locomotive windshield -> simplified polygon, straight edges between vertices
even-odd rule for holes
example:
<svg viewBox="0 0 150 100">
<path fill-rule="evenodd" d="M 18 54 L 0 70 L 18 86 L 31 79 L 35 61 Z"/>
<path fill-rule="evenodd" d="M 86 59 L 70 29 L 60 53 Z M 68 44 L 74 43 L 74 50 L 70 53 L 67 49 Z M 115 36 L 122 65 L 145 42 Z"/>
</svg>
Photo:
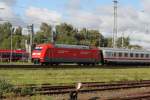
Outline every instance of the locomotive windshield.
<svg viewBox="0 0 150 100">
<path fill-rule="evenodd" d="M 40 51 L 42 50 L 42 47 L 35 47 L 34 51 L 35 50 Z"/>
</svg>

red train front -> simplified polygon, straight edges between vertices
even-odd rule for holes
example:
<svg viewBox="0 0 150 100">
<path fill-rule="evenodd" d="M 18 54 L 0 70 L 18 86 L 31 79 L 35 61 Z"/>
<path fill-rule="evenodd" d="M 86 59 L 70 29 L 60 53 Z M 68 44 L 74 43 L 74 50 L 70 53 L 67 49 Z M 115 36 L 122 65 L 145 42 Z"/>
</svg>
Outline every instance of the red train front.
<svg viewBox="0 0 150 100">
<path fill-rule="evenodd" d="M 89 46 L 85 46 L 69 45 L 65 45 L 55 44 L 57 45 L 49 44 L 39 44 L 41 45 L 37 45 L 33 51 L 32 56 L 32 61 L 36 64 L 46 64 L 44 65 L 52 64 L 69 63 L 75 63 L 79 64 L 88 65 L 92 64 L 94 65 L 98 63 L 101 59 L 99 51 L 97 48 L 90 48 Z"/>
</svg>

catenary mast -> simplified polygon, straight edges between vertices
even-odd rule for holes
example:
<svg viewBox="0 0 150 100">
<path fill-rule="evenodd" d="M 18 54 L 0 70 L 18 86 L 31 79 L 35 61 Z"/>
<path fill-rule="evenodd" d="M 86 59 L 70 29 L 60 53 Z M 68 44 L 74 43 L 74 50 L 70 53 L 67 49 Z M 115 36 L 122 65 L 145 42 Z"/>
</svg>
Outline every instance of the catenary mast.
<svg viewBox="0 0 150 100">
<path fill-rule="evenodd" d="M 117 37 L 118 29 L 117 20 L 118 15 L 117 12 L 118 5 L 117 7 L 118 1 L 116 0 L 113 1 L 114 5 L 114 22 L 113 31 L 112 44 L 113 48 L 117 48 L 117 43 L 116 45 Z"/>
</svg>

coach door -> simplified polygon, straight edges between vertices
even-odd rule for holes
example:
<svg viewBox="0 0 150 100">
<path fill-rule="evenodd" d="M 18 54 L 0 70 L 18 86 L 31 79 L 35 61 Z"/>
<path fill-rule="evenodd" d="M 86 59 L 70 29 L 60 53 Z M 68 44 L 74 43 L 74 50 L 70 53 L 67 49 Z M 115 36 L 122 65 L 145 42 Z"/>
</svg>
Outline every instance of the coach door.
<svg viewBox="0 0 150 100">
<path fill-rule="evenodd" d="M 100 61 L 99 61 L 102 66 L 104 63 L 104 58 L 103 51 L 101 50 L 99 50 L 99 57 Z"/>
</svg>

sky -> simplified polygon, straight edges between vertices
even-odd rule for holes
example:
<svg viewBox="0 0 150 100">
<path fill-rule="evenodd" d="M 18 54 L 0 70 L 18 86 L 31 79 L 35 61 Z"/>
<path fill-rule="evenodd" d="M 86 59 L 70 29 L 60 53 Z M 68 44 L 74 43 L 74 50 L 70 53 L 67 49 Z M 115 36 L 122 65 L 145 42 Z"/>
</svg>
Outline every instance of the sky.
<svg viewBox="0 0 150 100">
<path fill-rule="evenodd" d="M 36 29 L 40 26 L 41 22 L 46 22 L 49 24 L 55 25 L 59 24 L 63 22 L 66 22 L 73 25 L 75 27 L 79 29 L 84 28 L 94 29 L 98 30 L 106 37 L 110 37 L 112 36 L 113 24 L 113 0 L 0 0 L 0 21 L 3 22 L 3 20 L 9 21 L 14 24 L 12 25 L 15 26 L 20 26 L 25 27 L 29 24 L 34 24 Z M 124 34 L 125 37 L 130 37 L 132 45 L 133 44 L 137 44 L 145 47 L 146 48 L 150 49 L 150 44 L 149 46 L 150 40 L 150 9 L 150 0 L 118 0 L 118 37 L 122 36 Z"/>
</svg>

